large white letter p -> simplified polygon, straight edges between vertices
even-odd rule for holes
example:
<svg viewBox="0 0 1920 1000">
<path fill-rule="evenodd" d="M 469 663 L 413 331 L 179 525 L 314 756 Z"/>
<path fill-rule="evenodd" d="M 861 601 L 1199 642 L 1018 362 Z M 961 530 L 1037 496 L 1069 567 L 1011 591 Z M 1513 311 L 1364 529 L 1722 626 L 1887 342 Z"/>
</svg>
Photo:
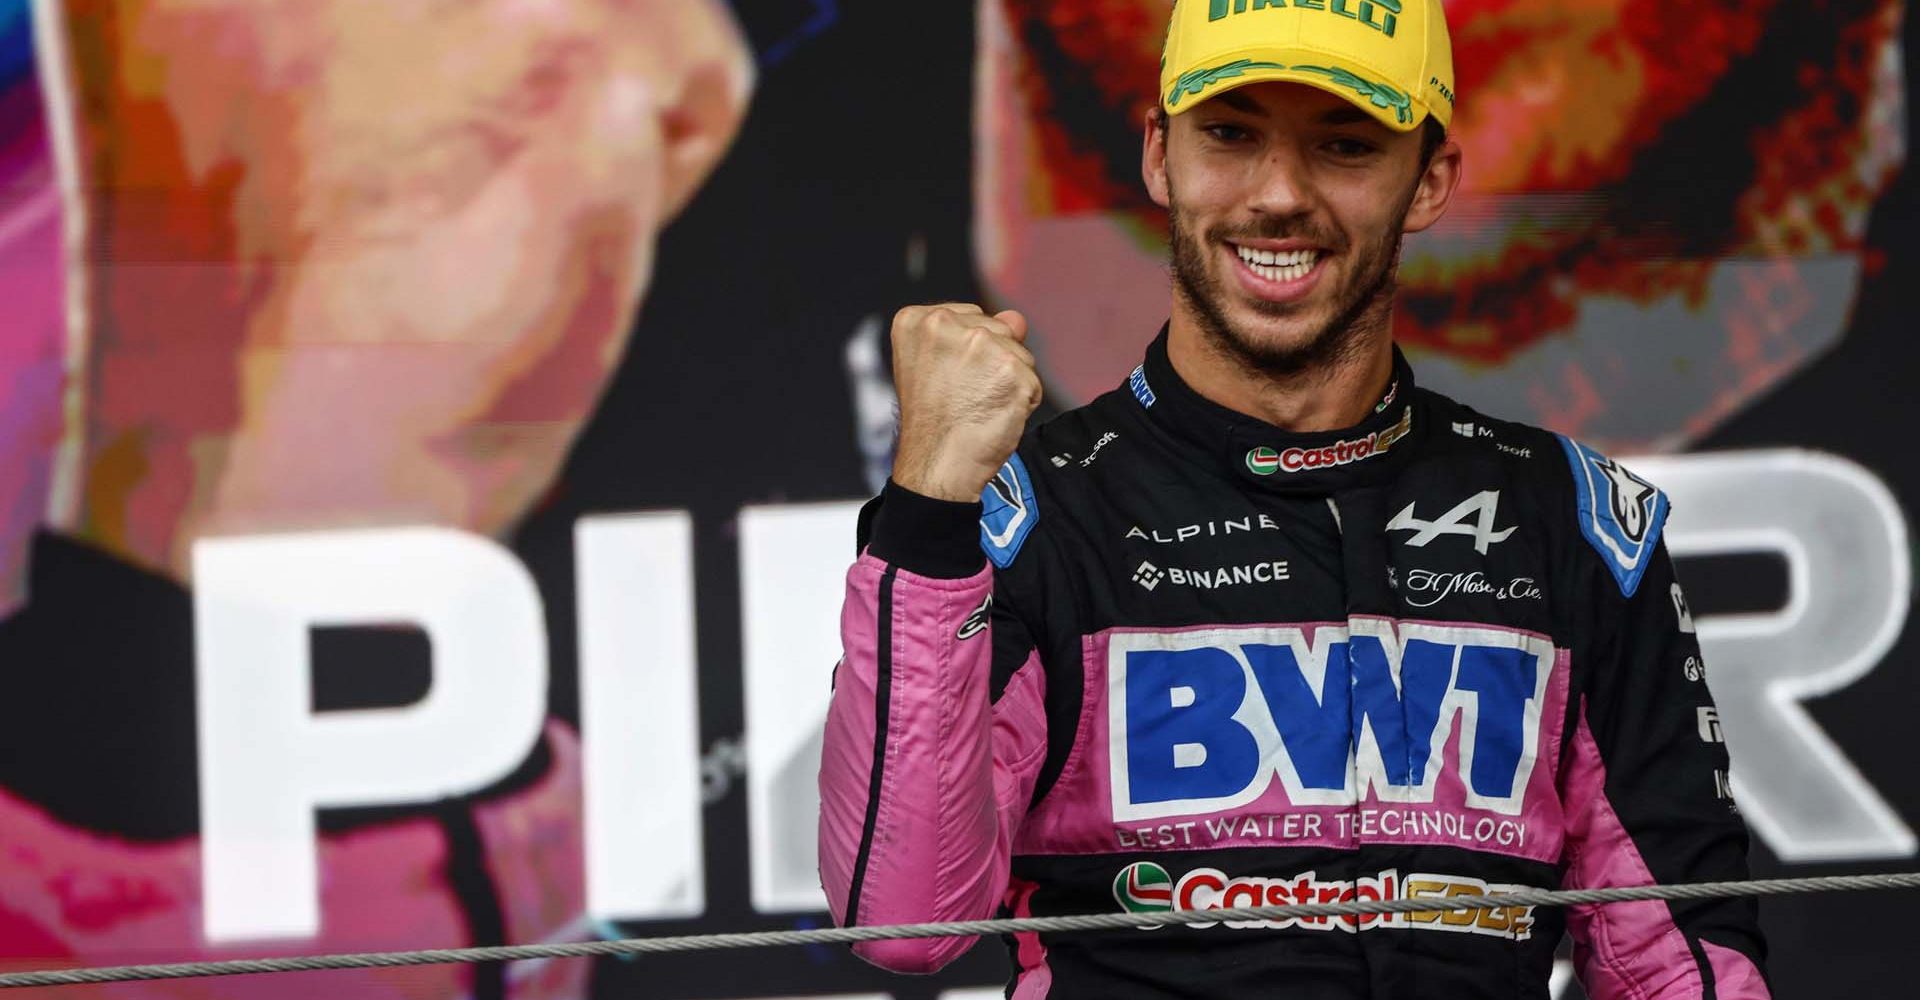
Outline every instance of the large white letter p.
<svg viewBox="0 0 1920 1000">
<path fill-rule="evenodd" d="M 197 717 L 205 934 L 214 941 L 314 936 L 320 928 L 316 808 L 430 801 L 475 790 L 511 772 L 535 745 L 545 714 L 547 671 L 544 623 L 539 595 L 528 573 L 508 551 L 484 538 L 446 529 L 413 527 L 205 540 L 195 546 Z M 424 630 L 433 649 L 432 683 L 423 700 L 403 707 L 318 713 L 312 712 L 309 632 L 313 626 L 408 624 Z"/>
</svg>

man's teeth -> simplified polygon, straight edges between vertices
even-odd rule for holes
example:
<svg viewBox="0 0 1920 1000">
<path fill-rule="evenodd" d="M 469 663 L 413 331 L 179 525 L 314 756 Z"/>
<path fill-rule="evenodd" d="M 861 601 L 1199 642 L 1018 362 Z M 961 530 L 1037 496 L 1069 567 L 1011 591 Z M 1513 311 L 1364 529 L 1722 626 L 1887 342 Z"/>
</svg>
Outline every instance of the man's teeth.
<svg viewBox="0 0 1920 1000">
<path fill-rule="evenodd" d="M 1311 272 L 1319 256 L 1319 252 L 1315 250 L 1305 250 L 1278 252 L 1260 250 L 1241 246 L 1236 246 L 1239 256 L 1254 273 L 1270 281 L 1281 282 L 1299 280 Z"/>
</svg>

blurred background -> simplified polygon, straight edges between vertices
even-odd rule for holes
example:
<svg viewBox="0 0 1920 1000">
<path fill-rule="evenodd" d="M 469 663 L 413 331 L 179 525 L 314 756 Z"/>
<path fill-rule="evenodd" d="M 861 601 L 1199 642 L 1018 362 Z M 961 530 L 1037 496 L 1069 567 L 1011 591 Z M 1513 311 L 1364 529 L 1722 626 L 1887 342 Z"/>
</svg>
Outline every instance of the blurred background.
<svg viewBox="0 0 1920 1000">
<path fill-rule="evenodd" d="M 820 926 L 825 920 L 813 863 L 814 777 L 855 508 L 885 480 L 894 428 L 885 324 L 906 303 L 961 299 L 1026 310 L 1055 412 L 1119 385 L 1167 313 L 1164 222 L 1138 184 L 1138 149 L 1167 14 L 1159 0 L 46 0 L 0 0 L 0 748 L 0 966 L 7 969 Z M 1908 626 L 1920 468 L 1912 456 L 1920 207 L 1907 168 L 1914 30 L 1899 0 L 1451 0 L 1467 186 L 1445 222 L 1407 243 L 1397 333 L 1426 386 L 1623 454 L 1676 498 L 1673 533 L 1762 876 L 1912 869 L 1920 801 L 1911 728 L 1920 697 L 1920 639 Z M 936 978 L 896 979 L 836 948 L 234 979 L 45 992 L 69 997 L 930 997 L 999 995 L 1005 952 L 988 941 Z M 1767 900 L 1776 996 L 1909 996 L 1915 988 L 1909 894 Z"/>
</svg>

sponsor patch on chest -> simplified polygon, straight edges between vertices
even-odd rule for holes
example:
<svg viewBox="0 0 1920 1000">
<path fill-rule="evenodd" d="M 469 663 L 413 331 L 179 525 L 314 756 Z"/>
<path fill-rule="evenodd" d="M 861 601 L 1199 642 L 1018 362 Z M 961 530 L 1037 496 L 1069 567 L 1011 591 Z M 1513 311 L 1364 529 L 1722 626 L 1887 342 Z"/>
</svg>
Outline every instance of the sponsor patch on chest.
<svg viewBox="0 0 1920 1000">
<path fill-rule="evenodd" d="M 1105 674 L 1089 681 L 1105 691 L 1095 738 L 1107 751 L 1100 797 L 1111 817 L 1112 847 L 1183 849 L 1285 843 L 1357 846 L 1369 842 L 1449 844 L 1522 856 L 1552 853 L 1557 833 L 1542 839 L 1534 822 L 1555 811 L 1551 767 L 1565 695 L 1564 656 L 1545 636 L 1508 628 L 1357 618 L 1346 624 L 1213 627 L 1162 631 L 1115 630 L 1093 640 L 1089 668 Z"/>
<path fill-rule="evenodd" d="M 1532 938 L 1533 906 L 1516 906 L 1485 910 L 1462 910 L 1341 917 L 1303 917 L 1272 920 L 1234 920 L 1222 911 L 1256 907 L 1500 895 L 1530 887 L 1489 883 L 1475 878 L 1443 874 L 1416 873 L 1403 876 L 1393 869 L 1351 880 L 1321 879 L 1315 871 L 1284 878 L 1232 875 L 1214 868 L 1194 868 L 1176 879 L 1159 862 L 1146 861 L 1129 864 L 1114 878 L 1113 895 L 1124 911 L 1138 913 L 1171 912 L 1193 913 L 1199 918 L 1187 925 L 1200 930 L 1221 924 L 1232 929 L 1292 929 L 1353 932 L 1378 928 L 1417 929 L 1476 934 L 1522 941 Z"/>
</svg>

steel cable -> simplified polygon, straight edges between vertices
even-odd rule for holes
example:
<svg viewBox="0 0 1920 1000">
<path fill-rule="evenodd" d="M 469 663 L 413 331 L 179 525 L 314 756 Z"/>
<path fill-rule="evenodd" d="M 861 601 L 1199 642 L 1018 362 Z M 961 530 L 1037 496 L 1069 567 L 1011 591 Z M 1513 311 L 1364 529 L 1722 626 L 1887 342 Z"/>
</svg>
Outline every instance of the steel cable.
<svg viewBox="0 0 1920 1000">
<path fill-rule="evenodd" d="M 0 974 L 0 989 L 272 973 L 659 953 L 1031 932 L 1046 933 L 1157 927 L 1188 923 L 1358 917 L 1374 915 L 1602 904 L 1654 900 L 1682 900 L 1826 892 L 1920 888 L 1920 872 L 1566 890 L 1526 889 L 1490 895 L 1343 902 L 998 919 L 918 924 L 698 935 L 530 945 L 286 957 L 38 971 Z"/>
</svg>

